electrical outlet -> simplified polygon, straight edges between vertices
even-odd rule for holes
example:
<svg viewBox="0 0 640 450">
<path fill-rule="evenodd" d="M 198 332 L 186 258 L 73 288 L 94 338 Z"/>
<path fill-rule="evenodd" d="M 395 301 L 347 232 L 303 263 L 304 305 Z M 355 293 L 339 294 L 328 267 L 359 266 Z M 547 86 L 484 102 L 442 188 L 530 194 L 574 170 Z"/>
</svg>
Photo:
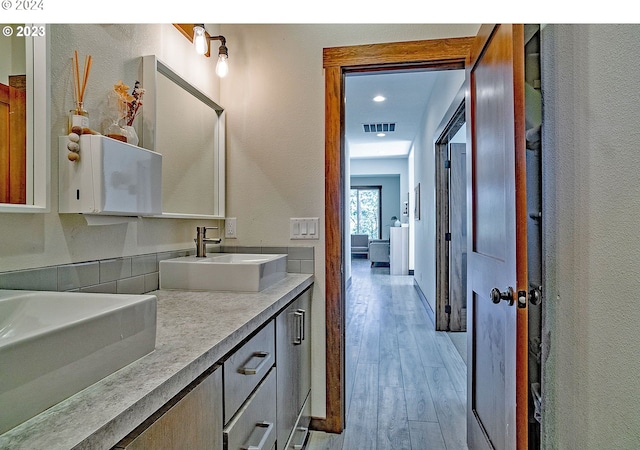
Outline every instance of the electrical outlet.
<svg viewBox="0 0 640 450">
<path fill-rule="evenodd" d="M 236 225 L 236 218 L 226 218 L 225 221 L 225 238 L 235 238 L 237 237 L 236 232 L 237 232 Z"/>
</svg>

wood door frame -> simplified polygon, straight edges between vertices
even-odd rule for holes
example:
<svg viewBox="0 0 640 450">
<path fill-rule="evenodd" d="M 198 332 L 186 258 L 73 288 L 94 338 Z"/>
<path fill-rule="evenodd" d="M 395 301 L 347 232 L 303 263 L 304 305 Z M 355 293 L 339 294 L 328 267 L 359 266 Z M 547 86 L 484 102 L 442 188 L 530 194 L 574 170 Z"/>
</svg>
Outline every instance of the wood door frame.
<svg viewBox="0 0 640 450">
<path fill-rule="evenodd" d="M 344 145 L 344 79 L 346 73 L 419 69 L 434 70 L 463 69 L 475 37 L 452 38 L 327 48 L 323 49 L 323 67 L 325 71 L 325 288 L 326 338 L 326 418 L 312 420 L 312 429 L 335 433 L 343 432 L 345 424 L 345 284 L 343 267 L 344 261 L 344 222 L 345 218 L 344 171 L 345 166 Z"/>
<path fill-rule="evenodd" d="M 444 165 L 448 158 L 450 140 L 460 127 L 458 121 L 466 121 L 465 110 L 465 99 L 466 81 L 456 95 L 435 133 L 438 137 L 435 142 L 435 150 L 436 216 L 436 311 L 434 311 L 436 331 L 450 331 L 449 315 L 446 311 L 446 306 L 450 304 L 449 292 L 450 268 L 449 242 L 445 238 L 445 233 L 449 232 L 450 207 L 449 202 L 449 177 Z"/>
</svg>

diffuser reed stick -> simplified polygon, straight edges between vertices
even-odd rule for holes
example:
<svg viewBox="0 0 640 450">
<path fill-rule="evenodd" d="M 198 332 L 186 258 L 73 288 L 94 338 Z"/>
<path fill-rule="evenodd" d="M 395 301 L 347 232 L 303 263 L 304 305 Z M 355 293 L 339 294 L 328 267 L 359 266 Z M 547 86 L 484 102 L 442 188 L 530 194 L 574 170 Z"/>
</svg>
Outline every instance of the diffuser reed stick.
<svg viewBox="0 0 640 450">
<path fill-rule="evenodd" d="M 93 56 L 89 55 L 85 58 L 85 66 L 84 70 L 83 79 L 82 89 L 80 93 L 80 102 L 83 102 L 84 95 L 86 88 L 87 83 L 91 68 L 92 62 L 92 57 Z"/>
<path fill-rule="evenodd" d="M 77 49 L 74 53 L 72 68 L 73 70 L 74 94 L 74 101 L 77 107 L 79 100 L 80 93 L 79 78 L 78 55 Z"/>
</svg>

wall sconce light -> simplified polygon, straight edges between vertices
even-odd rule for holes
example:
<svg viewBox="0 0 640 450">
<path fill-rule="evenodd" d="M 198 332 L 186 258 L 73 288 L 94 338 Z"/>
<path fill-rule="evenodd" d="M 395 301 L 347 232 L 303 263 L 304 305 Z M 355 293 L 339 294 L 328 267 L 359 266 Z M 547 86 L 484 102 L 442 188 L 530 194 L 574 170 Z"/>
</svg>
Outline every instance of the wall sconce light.
<svg viewBox="0 0 640 450">
<path fill-rule="evenodd" d="M 226 76 L 228 72 L 228 50 L 226 46 L 226 39 L 223 35 L 215 36 L 208 36 L 203 24 L 197 24 L 193 26 L 193 41 L 197 53 L 203 55 L 208 52 L 209 42 L 211 40 L 217 40 L 222 41 L 218 51 L 218 60 L 216 66 L 216 74 L 222 78 Z"/>
</svg>

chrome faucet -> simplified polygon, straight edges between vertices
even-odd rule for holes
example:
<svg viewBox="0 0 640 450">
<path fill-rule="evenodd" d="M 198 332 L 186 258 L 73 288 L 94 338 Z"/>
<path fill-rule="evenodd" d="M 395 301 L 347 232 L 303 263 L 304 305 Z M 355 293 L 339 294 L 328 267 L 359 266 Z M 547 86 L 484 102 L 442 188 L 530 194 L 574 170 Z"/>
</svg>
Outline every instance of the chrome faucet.
<svg viewBox="0 0 640 450">
<path fill-rule="evenodd" d="M 208 243 L 215 244 L 221 244 L 221 238 L 206 238 L 206 230 L 217 229 L 219 227 L 211 227 L 199 226 L 201 227 L 196 227 L 197 235 L 194 241 L 196 244 L 196 257 L 206 257 L 206 246 Z"/>
</svg>

